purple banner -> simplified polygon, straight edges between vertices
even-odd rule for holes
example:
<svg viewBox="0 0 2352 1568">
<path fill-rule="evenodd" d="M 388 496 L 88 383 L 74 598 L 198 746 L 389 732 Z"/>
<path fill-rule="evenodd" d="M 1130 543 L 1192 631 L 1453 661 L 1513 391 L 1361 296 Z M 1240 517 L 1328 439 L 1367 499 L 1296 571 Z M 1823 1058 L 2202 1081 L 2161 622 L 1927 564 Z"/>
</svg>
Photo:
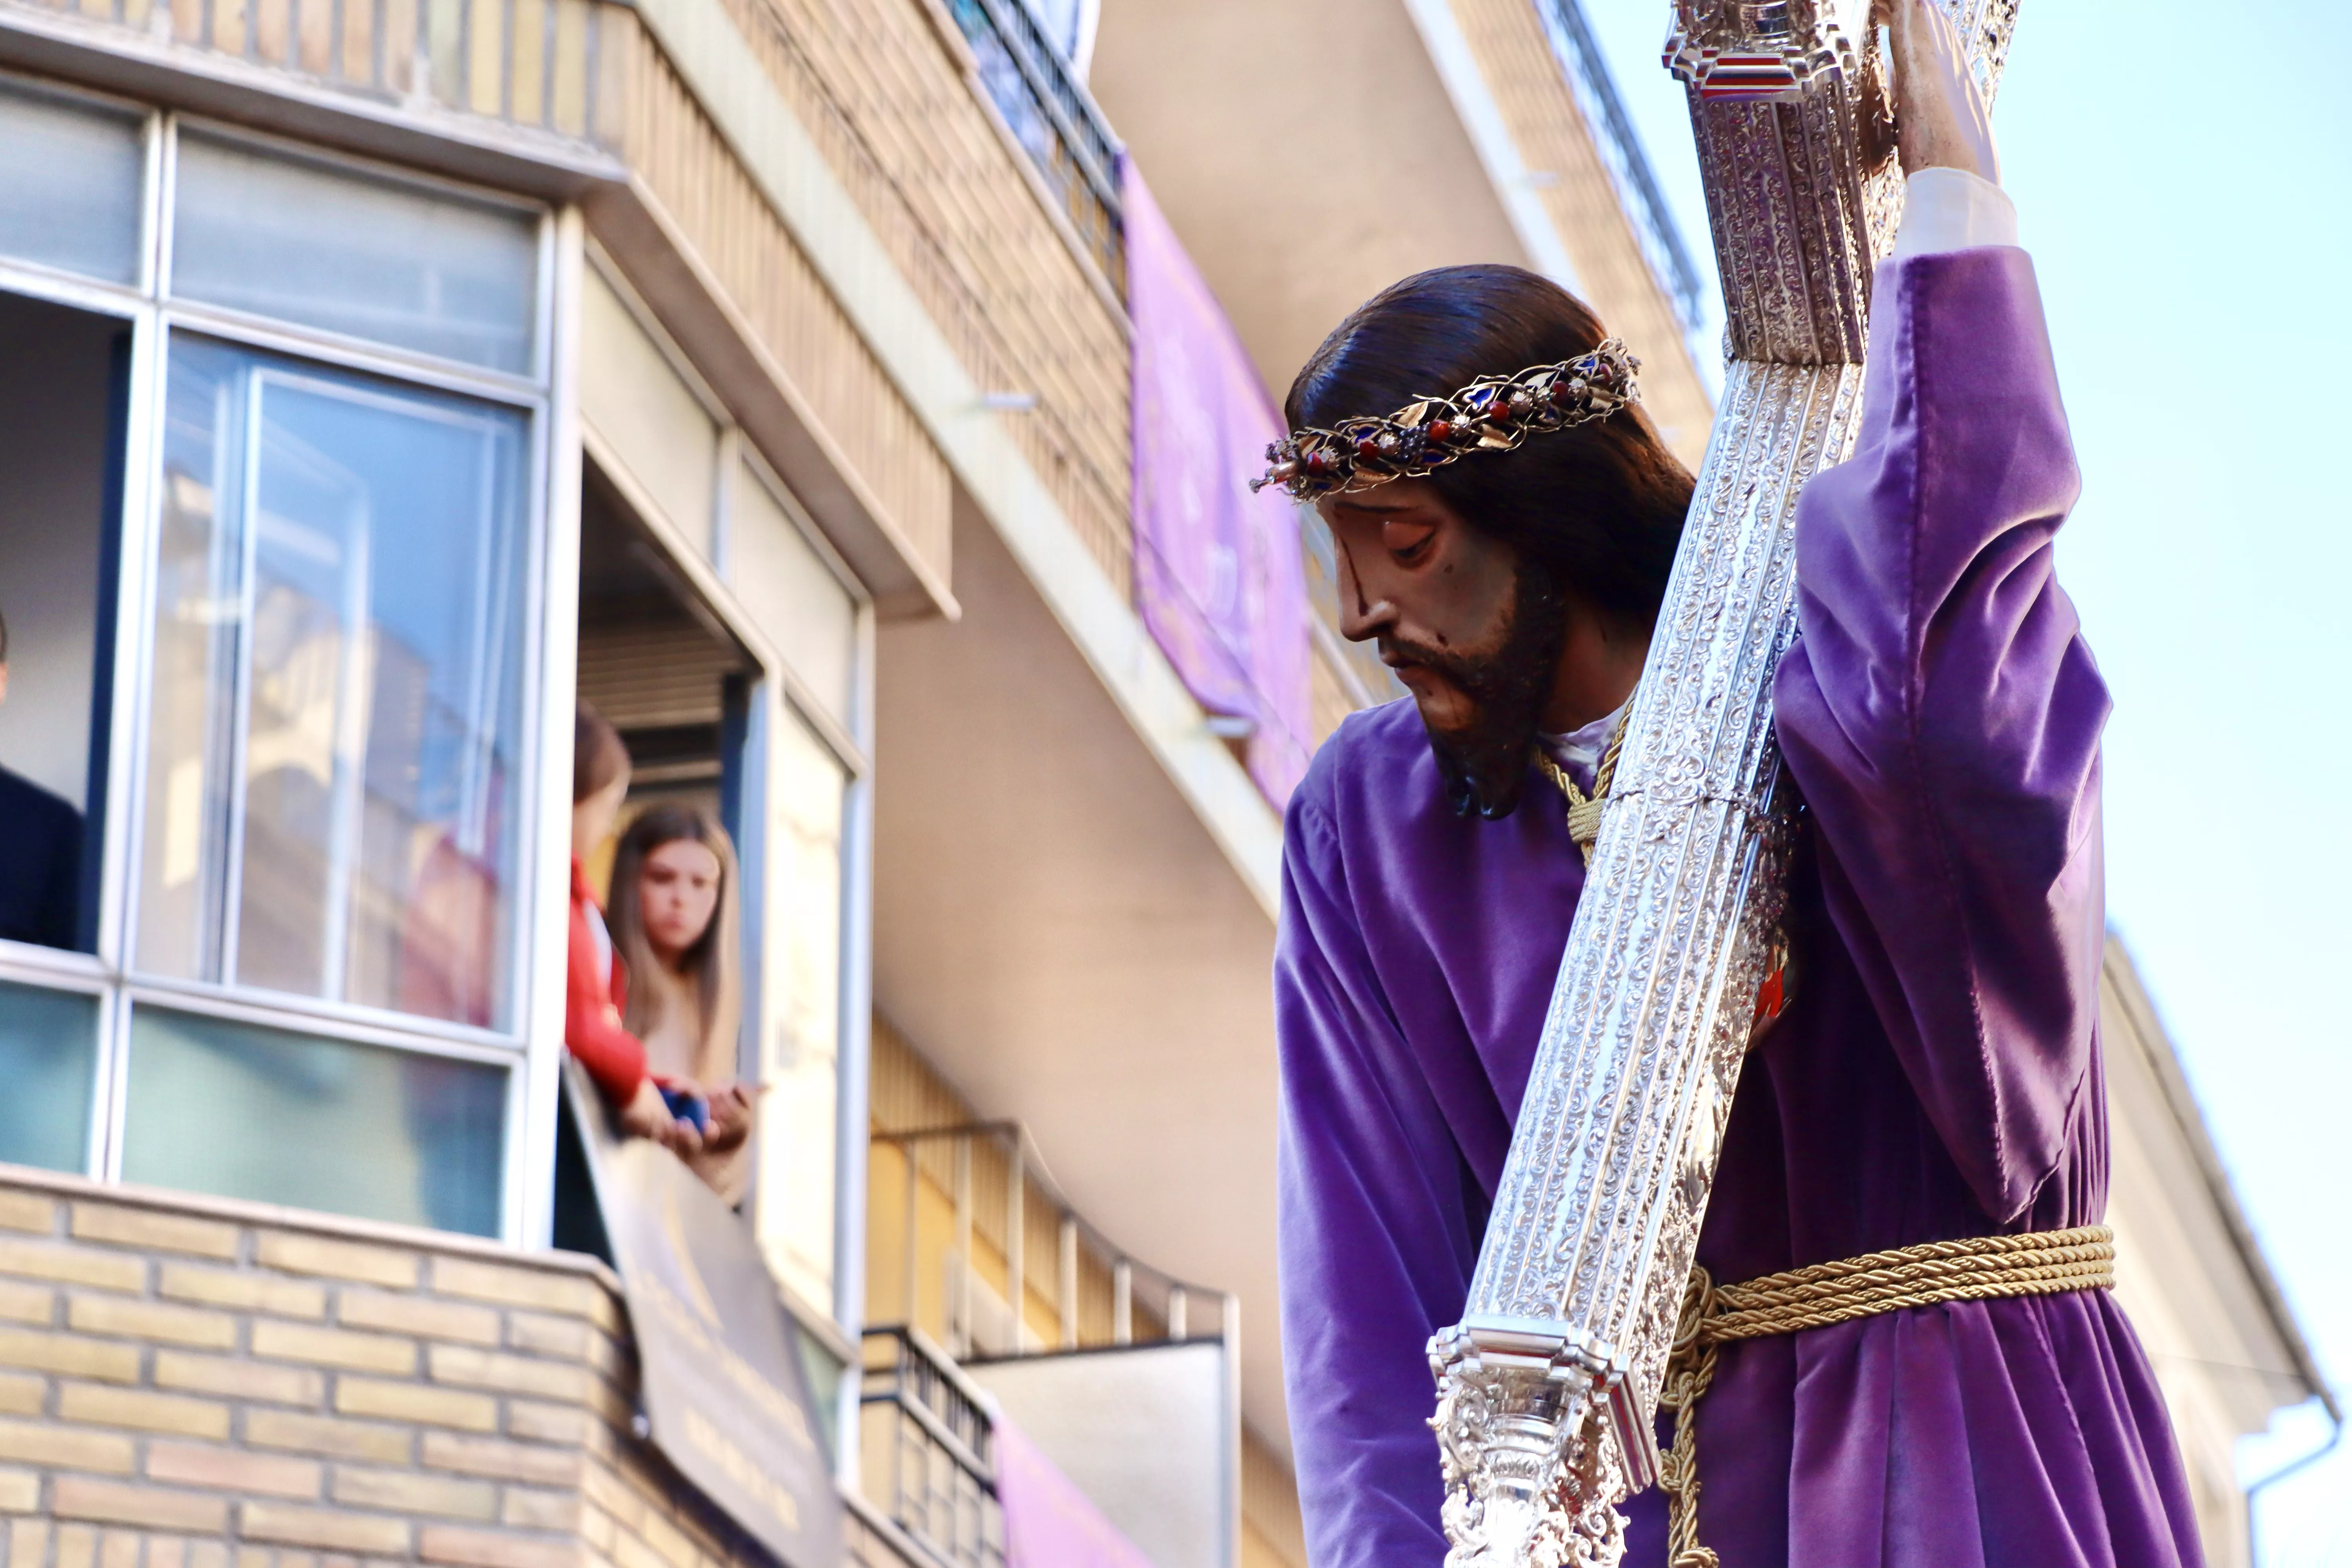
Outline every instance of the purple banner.
<svg viewBox="0 0 2352 1568">
<path fill-rule="evenodd" d="M 1154 1568 L 1153 1564 L 1103 1515 L 1097 1507 L 1009 1420 L 1000 1415 L 992 1420 L 992 1442 L 998 1490 L 1005 1522 L 1007 1568 Z"/>
<path fill-rule="evenodd" d="M 1213 716 L 1246 721 L 1248 769 L 1267 798 L 1279 807 L 1302 776 L 1310 752 L 1309 634 L 1297 505 L 1276 488 L 1252 493 L 1245 482 L 1265 468 L 1265 447 L 1284 434 L 1275 410 L 1226 316 L 1151 197 L 1132 161 L 1123 161 L 1122 182 L 1133 350 L 1133 519 L 1135 595 L 1140 616 L 1193 695 Z"/>
</svg>

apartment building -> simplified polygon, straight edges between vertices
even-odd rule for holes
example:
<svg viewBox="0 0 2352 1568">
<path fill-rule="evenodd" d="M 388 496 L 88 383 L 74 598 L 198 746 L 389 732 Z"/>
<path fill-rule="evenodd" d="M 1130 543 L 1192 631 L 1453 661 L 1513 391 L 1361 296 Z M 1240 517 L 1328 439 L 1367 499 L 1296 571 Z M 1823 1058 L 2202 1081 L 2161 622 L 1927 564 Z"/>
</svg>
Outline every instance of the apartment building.
<svg viewBox="0 0 2352 1568">
<path fill-rule="evenodd" d="M 1370 290 L 1423 265 L 1505 258 L 1570 281 L 1643 355 L 1651 409 L 1694 463 L 1710 416 L 1692 339 L 1703 294 L 1570 0 L 182 0 L 0 1 L 0 765 L 40 794 L 0 863 L 41 868 L 38 894 L 0 896 L 0 1494 L 9 1568 L 530 1568 L 1080 1562 L 1304 1567 L 1282 1405 L 1274 1258 L 1271 965 L 1283 793 L 1321 736 L 1391 688 L 1330 624 L 1331 564 L 1282 502 L 1242 499 L 1235 447 L 1318 336 Z M 740 1071 L 763 1091 L 742 1232 L 814 1444 L 789 1485 L 737 1462 L 681 1384 L 618 1225 L 597 1258 L 559 1248 L 570 763 L 576 698 L 613 721 L 635 761 L 632 806 L 685 802 L 723 819 L 740 853 L 746 976 Z M 730 1322 L 746 1293 L 708 1276 Z"/>
</svg>

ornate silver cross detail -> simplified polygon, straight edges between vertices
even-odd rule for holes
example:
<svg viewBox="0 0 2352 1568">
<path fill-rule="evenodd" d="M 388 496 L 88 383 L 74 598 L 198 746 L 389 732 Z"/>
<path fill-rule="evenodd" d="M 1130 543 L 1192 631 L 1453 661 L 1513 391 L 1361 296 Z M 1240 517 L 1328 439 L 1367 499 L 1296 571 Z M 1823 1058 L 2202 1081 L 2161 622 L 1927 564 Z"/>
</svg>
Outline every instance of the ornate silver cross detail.
<svg viewBox="0 0 2352 1568">
<path fill-rule="evenodd" d="M 1724 398 L 1629 727 L 1614 784 L 1462 1321 L 1431 1339 L 1451 1568 L 1606 1568 L 1622 1551 L 1621 1500 L 1658 1478 L 1653 1424 L 1658 1391 L 1750 1026 L 1781 915 L 1789 837 L 1770 700 L 1771 675 L 1794 633 L 1794 513 L 1802 482 L 1848 455 L 1858 415 L 1872 267 L 1892 241 L 1904 190 L 1879 110 L 1880 48 L 1855 0 L 1848 27 L 1832 0 L 1676 0 L 1665 61 L 1687 85 L 1727 301 L 1728 356 Z M 1990 96 L 2014 19 L 2015 0 L 1939 0 L 1969 42 L 1979 84 Z"/>
</svg>

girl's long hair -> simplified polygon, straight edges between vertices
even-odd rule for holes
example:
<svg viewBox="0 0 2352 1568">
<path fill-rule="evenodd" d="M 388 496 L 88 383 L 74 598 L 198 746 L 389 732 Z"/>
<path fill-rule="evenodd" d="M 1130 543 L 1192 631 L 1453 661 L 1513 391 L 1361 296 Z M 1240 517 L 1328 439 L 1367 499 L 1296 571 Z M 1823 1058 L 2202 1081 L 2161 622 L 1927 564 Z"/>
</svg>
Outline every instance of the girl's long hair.
<svg viewBox="0 0 2352 1568">
<path fill-rule="evenodd" d="M 706 1086 L 736 1079 L 741 995 L 738 860 L 730 837 L 717 821 L 698 806 L 662 803 L 639 815 L 621 837 L 614 855 L 607 922 L 615 949 L 635 981 L 628 989 L 625 1026 L 641 1037 L 656 1024 L 660 994 L 651 979 L 661 963 L 646 936 L 638 882 L 646 858 L 662 846 L 686 838 L 703 845 L 717 858 L 720 869 L 719 894 L 709 926 L 684 954 L 685 968 L 695 981 L 702 1026 L 693 1064 L 694 1078 Z"/>
</svg>

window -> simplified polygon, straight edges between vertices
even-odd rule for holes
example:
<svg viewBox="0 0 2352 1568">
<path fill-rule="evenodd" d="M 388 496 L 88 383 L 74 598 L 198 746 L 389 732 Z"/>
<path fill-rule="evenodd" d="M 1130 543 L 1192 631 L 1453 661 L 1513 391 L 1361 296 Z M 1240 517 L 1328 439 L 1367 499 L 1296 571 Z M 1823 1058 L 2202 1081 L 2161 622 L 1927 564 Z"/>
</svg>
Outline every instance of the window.
<svg viewBox="0 0 2352 1568">
<path fill-rule="evenodd" d="M 144 176 L 143 116 L 16 82 L 0 83 L 0 255 L 126 286 L 137 282 Z"/>
<path fill-rule="evenodd" d="M 539 253 L 536 220 L 525 211 L 198 133 L 184 133 L 177 143 L 171 289 L 176 296 L 519 375 L 533 370 Z"/>
<path fill-rule="evenodd" d="M 521 897 L 551 847 L 532 844 L 541 537 L 546 216 L 524 205 L 0 79 L 0 356 L 44 367 L 39 379 L 0 395 L 0 1159 L 492 1236 L 522 1211 L 507 1142 L 526 1068 L 526 942 L 561 918 Z"/>
<path fill-rule="evenodd" d="M 128 1180 L 482 1235 L 499 1233 L 506 1071 L 493 1066 L 142 1005 L 133 1014 L 123 1173 Z"/>
<path fill-rule="evenodd" d="M 769 754 L 769 876 L 760 1082 L 767 1089 L 768 1135 L 760 1151 L 760 1239 L 773 1268 L 807 1300 L 829 1301 L 834 1259 L 833 1197 L 839 1131 L 836 1117 L 839 1061 L 844 809 L 848 779 L 841 763 L 807 725 L 787 711 L 781 717 Z"/>
<path fill-rule="evenodd" d="M 529 205 L 0 78 L 0 355 L 47 369 L 0 397 L 0 1160 L 484 1235 L 507 1234 L 529 1206 L 509 1137 L 560 1026 L 534 1014 L 529 955 L 554 948 L 566 911 L 539 906 L 569 849 L 561 825 L 545 823 L 537 744 L 574 694 L 543 689 L 549 219 Z M 747 1057 L 772 1086 L 754 1186 L 768 1253 L 807 1297 L 829 1293 L 846 871 L 857 862 L 870 609 L 780 483 L 625 290 L 600 279 L 584 300 L 581 400 L 590 463 L 580 558 L 580 682 L 627 731 L 640 791 L 715 809 L 745 844 Z"/>
<path fill-rule="evenodd" d="M 751 1191 L 757 1237 L 772 1269 L 803 1300 L 832 1301 L 844 994 L 845 912 L 862 853 L 861 781 L 871 609 L 750 437 L 722 417 L 718 398 L 684 374 L 652 318 L 605 259 L 594 255 L 583 300 L 581 403 L 585 448 L 579 669 L 582 693 L 617 724 L 635 762 L 630 800 L 716 795 L 743 860 L 748 954 L 742 1060 L 763 1089 Z"/>
<path fill-rule="evenodd" d="M 138 971 L 397 1011 L 495 1030 L 509 1028 L 520 698 L 526 421 L 512 409 L 303 366 L 192 336 L 172 345 L 163 463 Z"/>
<path fill-rule="evenodd" d="M 91 994 L 0 983 L 0 1070 L 9 1089 L 0 1099 L 0 1161 L 56 1170 L 77 1171 L 84 1166 L 97 1050 L 98 1002 Z"/>
</svg>

